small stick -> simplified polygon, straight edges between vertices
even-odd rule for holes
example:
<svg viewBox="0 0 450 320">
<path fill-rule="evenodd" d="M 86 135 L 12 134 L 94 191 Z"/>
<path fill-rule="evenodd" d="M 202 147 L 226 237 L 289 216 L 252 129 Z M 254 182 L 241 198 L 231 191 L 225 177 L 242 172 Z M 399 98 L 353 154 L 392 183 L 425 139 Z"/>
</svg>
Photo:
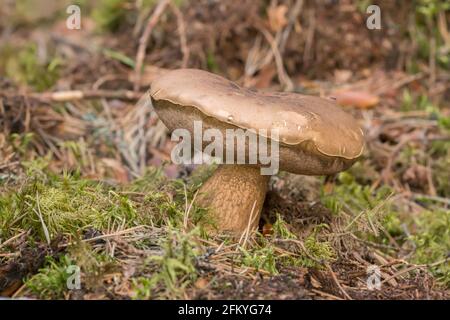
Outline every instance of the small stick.
<svg viewBox="0 0 450 320">
<path fill-rule="evenodd" d="M 187 231 L 188 227 L 189 217 L 190 212 L 198 194 L 199 190 L 196 191 L 190 204 L 188 206 L 188 202 L 187 195 L 186 186 L 184 185 L 185 194 L 186 200 L 186 208 L 184 217 L 183 221 L 184 231 Z"/>
<path fill-rule="evenodd" d="M 111 90 L 71 90 L 67 91 L 48 92 L 40 93 L 33 93 L 29 95 L 30 98 L 35 99 L 41 101 L 64 102 L 71 101 L 77 101 L 87 99 L 99 99 L 103 98 L 108 99 L 115 99 L 135 101 L 140 99 L 140 97 L 145 93 L 139 92 L 135 92 L 128 90 L 119 90 L 115 91 Z"/>
<path fill-rule="evenodd" d="M 316 289 L 311 289 L 311 291 L 319 295 L 330 299 L 337 300 L 345 300 L 341 298 L 331 294 L 327 293 L 324 292 Z"/>
<path fill-rule="evenodd" d="M 381 280 L 381 284 L 383 284 L 388 281 L 396 278 L 399 276 L 412 271 L 419 268 L 420 268 L 424 267 L 420 265 L 414 265 L 398 272 L 391 276 L 386 278 L 382 281 Z"/>
<path fill-rule="evenodd" d="M 12 162 L 0 165 L 0 170 L 10 167 L 12 167 L 20 163 L 18 162 L 20 161 L 15 161 L 13 162 Z"/>
<path fill-rule="evenodd" d="M 182 61 L 182 68 L 186 68 L 188 65 L 189 57 L 190 53 L 189 49 L 187 45 L 186 28 L 185 23 L 182 12 L 180 10 L 172 1 L 169 3 L 171 9 L 175 15 L 177 20 L 179 37 L 180 37 L 180 41 L 181 51 L 183 56 Z"/>
<path fill-rule="evenodd" d="M 279 48 L 280 53 L 282 54 L 284 53 L 287 41 L 297 19 L 302 9 L 304 2 L 303 0 L 297 0 L 292 9 L 288 20 L 289 20 L 287 27 L 283 30 L 283 32 L 281 36 Z"/>
<path fill-rule="evenodd" d="M 160 0 L 153 13 L 150 17 L 148 21 L 145 29 L 139 41 L 139 45 L 136 57 L 135 75 L 134 90 L 136 92 L 139 90 L 141 77 L 141 73 L 147 45 L 151 32 L 158 22 L 159 19 L 162 14 L 167 6 L 170 2 L 170 0 Z"/>
<path fill-rule="evenodd" d="M 41 212 L 39 200 L 39 194 L 37 191 L 36 195 L 36 199 L 37 209 L 33 209 L 38 216 L 42 225 L 42 226 L 46 240 L 49 246 L 51 243 L 49 232 L 47 227 L 45 223 Z"/>
<path fill-rule="evenodd" d="M 448 205 L 450 205 L 450 199 L 445 198 L 437 196 L 421 194 L 419 193 L 412 193 L 411 195 L 414 200 L 426 199 L 431 201 L 438 202 Z"/>
<path fill-rule="evenodd" d="M 248 237 L 252 228 L 253 227 L 251 227 L 254 222 L 256 216 L 259 216 L 257 215 L 256 214 L 254 218 L 253 216 L 254 212 L 257 201 L 255 200 L 252 207 L 250 216 L 249 218 L 247 227 L 242 234 L 240 238 L 238 243 L 240 244 L 243 239 L 242 246 L 244 249 L 246 244 Z"/>
<path fill-rule="evenodd" d="M 284 67 L 283 60 L 279 50 L 275 39 L 274 38 L 267 29 L 266 29 L 262 27 L 260 31 L 266 39 L 270 46 L 274 56 L 277 69 L 278 77 L 280 81 L 284 86 L 286 91 L 291 91 L 294 89 L 294 85 L 292 81 L 289 77 Z"/>
<path fill-rule="evenodd" d="M 0 249 L 7 245 L 8 244 L 12 242 L 16 239 L 20 237 L 26 233 L 27 233 L 27 231 L 23 231 L 18 234 L 14 236 L 7 240 L 6 240 L 2 243 L 0 243 Z"/>
<path fill-rule="evenodd" d="M 347 300 L 352 300 L 352 299 L 344 289 L 340 283 L 336 275 L 329 264 L 326 264 L 326 266 L 329 271 L 330 272 L 333 279 L 336 284 L 344 296 Z"/>
</svg>

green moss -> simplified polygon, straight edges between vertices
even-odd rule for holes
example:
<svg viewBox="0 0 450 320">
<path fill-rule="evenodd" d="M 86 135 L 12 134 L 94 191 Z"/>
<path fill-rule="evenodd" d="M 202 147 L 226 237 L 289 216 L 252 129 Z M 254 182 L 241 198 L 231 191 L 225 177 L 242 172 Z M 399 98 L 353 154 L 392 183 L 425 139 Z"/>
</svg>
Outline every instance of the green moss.
<svg viewBox="0 0 450 320">
<path fill-rule="evenodd" d="M 38 91 L 43 91 L 53 86 L 59 77 L 59 74 L 63 61 L 59 58 L 55 56 L 50 58 L 48 61 L 40 62 L 38 58 L 36 45 L 30 44 L 22 48 L 17 48 L 9 46 L 5 46 L 0 52 L 0 57 L 3 57 L 0 61 L 0 70 L 5 72 L 6 76 L 22 84 L 32 86 Z"/>
<path fill-rule="evenodd" d="M 125 20 L 126 14 L 125 6 L 128 1 L 124 0 L 101 0 L 98 5 L 94 10 L 92 14 L 93 19 L 98 25 L 101 29 L 111 31 L 113 32 L 117 30 L 122 22 Z"/>
<path fill-rule="evenodd" d="M 59 234 L 78 236 L 87 229 L 108 230 L 112 226 L 132 227 L 137 225 L 166 226 L 171 226 L 175 228 L 182 228 L 185 214 L 193 200 L 196 186 L 186 184 L 180 180 L 168 181 L 160 169 L 150 168 L 145 176 L 135 181 L 129 185 L 112 187 L 94 181 L 81 178 L 77 172 L 60 176 L 46 172 L 49 159 L 39 158 L 38 159 L 24 163 L 29 179 L 19 190 L 4 193 L 0 197 L 0 238 L 12 237 L 17 230 L 31 230 L 31 236 L 35 236 L 42 241 L 50 240 Z M 190 222 L 204 226 L 210 225 L 208 212 L 204 209 L 197 207 L 194 202 L 189 212 Z"/>
<path fill-rule="evenodd" d="M 446 45 L 444 40 L 438 27 L 438 16 L 440 12 L 450 11 L 450 4 L 448 1 L 438 0 L 418 0 L 415 8 L 416 12 L 415 27 L 410 30 L 410 36 L 418 45 L 418 58 L 428 61 L 432 52 L 430 44 L 430 38 L 435 39 L 436 43 L 435 58 L 437 64 L 443 68 L 448 68 L 450 65 L 450 54 L 444 49 Z M 417 63 L 416 59 L 412 59 Z"/>
<path fill-rule="evenodd" d="M 160 169 L 149 168 L 145 176 L 128 185 L 120 186 L 112 186 L 81 178 L 78 173 L 66 174 L 62 176 L 49 173 L 45 167 L 48 162 L 39 158 L 29 162 L 27 170 L 30 178 L 16 191 L 5 191 L 0 196 L 0 242 L 10 238 L 23 230 L 29 230 L 28 245 L 55 240 L 58 235 L 63 235 L 62 239 L 80 239 L 92 230 L 101 234 L 106 234 L 117 228 L 126 229 L 134 226 L 147 225 L 163 230 L 170 229 L 169 233 L 163 235 L 158 243 L 144 239 L 133 244 L 140 249 L 162 248 L 163 255 L 156 255 L 148 258 L 143 273 L 150 272 L 144 277 L 139 277 L 135 279 L 137 297 L 178 297 L 185 286 L 189 285 L 196 278 L 195 259 L 201 247 L 193 239 L 205 235 L 203 218 L 207 215 L 206 210 L 191 206 L 189 217 L 192 222 L 199 225 L 189 233 L 174 230 L 183 230 L 183 221 L 186 209 L 186 195 L 188 205 L 192 202 L 197 187 L 179 180 L 168 181 Z M 62 257 L 49 259 L 38 273 L 27 280 L 27 289 L 42 298 L 62 298 L 67 294 L 66 283 L 68 276 L 65 271 L 71 263 L 80 266 L 83 276 L 83 289 L 97 288 L 99 276 L 110 265 L 115 265 L 104 253 L 100 254 L 84 242 L 75 240 L 76 244 L 70 247 Z"/>
<path fill-rule="evenodd" d="M 433 273 L 439 282 L 450 288 L 450 216 L 450 211 L 446 210 L 438 210 L 436 211 L 424 211 L 415 221 L 417 229 L 411 240 L 415 243 L 416 247 L 412 260 L 417 263 L 431 265 L 430 269 Z M 439 263 L 436 265 L 432 264 Z"/>
<path fill-rule="evenodd" d="M 308 254 L 303 254 L 299 261 L 299 264 L 304 267 L 311 267 L 316 268 L 320 266 L 324 262 L 328 262 L 333 260 L 336 258 L 336 254 L 331 244 L 327 241 L 319 241 L 317 236 L 314 232 L 313 234 L 307 237 L 304 242 L 305 248 Z"/>
<path fill-rule="evenodd" d="M 195 281 L 197 277 L 195 265 L 195 259 L 200 253 L 199 246 L 195 243 L 194 238 L 199 235 L 199 230 L 195 229 L 188 233 L 184 233 L 171 229 L 163 244 L 163 254 L 150 256 L 146 260 L 146 265 L 143 271 L 146 275 L 134 279 L 133 284 L 136 299 L 165 298 L 179 298 L 184 288 Z"/>
<path fill-rule="evenodd" d="M 330 262 L 336 258 L 336 254 L 333 248 L 329 242 L 320 239 L 322 235 L 321 231 L 329 227 L 325 224 L 316 226 L 311 233 L 303 238 L 300 238 L 289 230 L 286 223 L 278 216 L 277 221 L 273 224 L 274 233 L 271 238 L 266 238 L 259 234 L 257 243 L 253 244 L 250 248 L 239 247 L 239 251 L 241 255 L 241 266 L 245 266 L 269 272 L 271 274 L 278 274 L 280 269 L 286 267 L 305 267 L 318 268 L 322 267 L 323 263 Z M 303 242 L 302 246 L 297 246 L 297 250 L 291 251 L 284 250 L 282 244 L 290 243 L 294 245 Z M 293 239 L 293 242 L 288 241 Z"/>
<path fill-rule="evenodd" d="M 279 213 L 277 213 L 277 219 L 273 225 L 274 237 L 275 237 L 283 239 L 295 239 L 296 235 L 291 232 L 288 227 L 288 224 L 284 221 Z"/>
<path fill-rule="evenodd" d="M 349 172 L 343 172 L 338 175 L 338 180 L 331 194 L 323 194 L 321 199 L 325 206 L 329 208 L 335 215 L 339 216 L 345 231 L 352 233 L 363 240 L 381 244 L 390 244 L 390 237 L 396 237 L 400 241 L 404 241 L 404 235 L 400 225 L 400 220 L 402 216 L 390 199 L 394 192 L 386 185 L 372 191 L 371 186 L 359 184 Z"/>
<path fill-rule="evenodd" d="M 210 49 L 207 53 L 207 65 L 209 71 L 217 73 L 218 71 L 219 73 L 219 66 L 216 59 L 214 52 L 211 50 Z"/>
<path fill-rule="evenodd" d="M 339 214 L 341 210 L 345 207 L 352 209 L 354 213 L 358 213 L 362 210 L 366 210 L 366 217 L 371 218 L 367 215 L 379 213 L 372 210 L 379 208 L 380 203 L 386 200 L 391 193 L 392 195 L 392 191 L 389 187 L 384 186 L 374 191 L 371 190 L 370 186 L 359 184 L 350 172 L 341 172 L 338 176 L 338 184 L 334 186 L 333 193 L 329 194 L 325 194 L 322 189 L 322 195 L 321 199 L 325 206 L 329 208 L 334 214 Z M 384 205 L 389 206 L 387 202 Z"/>
<path fill-rule="evenodd" d="M 46 181 L 33 181 L 24 186 L 20 191 L 13 194 L 10 198 L 9 205 L 0 207 L 0 216 L 7 219 L 1 219 L 7 225 L 2 227 L 3 231 L 20 229 L 25 230 L 32 229 L 32 235 L 38 236 L 41 240 L 52 239 L 58 234 L 66 234 L 77 235 L 88 228 L 105 229 L 110 225 L 134 225 L 138 220 L 136 211 L 126 197 L 121 196 L 113 191 L 106 192 L 101 185 L 67 176 L 60 179 L 55 177 L 51 180 Z"/>
<path fill-rule="evenodd" d="M 61 255 L 57 258 L 47 257 L 44 266 L 34 275 L 28 278 L 25 282 L 26 288 L 32 293 L 42 299 L 62 299 L 73 290 L 80 289 L 84 290 L 98 288 L 101 284 L 103 274 L 114 269 L 115 265 L 113 259 L 104 254 L 96 253 L 89 244 L 78 240 L 67 249 L 67 253 Z M 70 286 L 75 284 L 74 277 L 77 270 L 79 271 L 80 281 L 80 288 L 75 288 Z"/>
<path fill-rule="evenodd" d="M 42 299 L 60 299 L 64 297 L 64 293 L 68 290 L 67 286 L 67 282 L 71 274 L 67 272 L 69 266 L 73 265 L 72 259 L 65 255 L 57 259 L 47 257 L 45 267 L 41 268 L 38 273 L 28 279 L 25 283 L 26 287 L 33 293 Z"/>
<path fill-rule="evenodd" d="M 275 248 L 269 242 L 257 247 L 250 250 L 246 250 L 240 247 L 240 251 L 242 255 L 241 261 L 241 265 L 253 268 L 257 270 L 264 270 L 272 274 L 278 274 L 278 270 L 277 265 L 278 259 L 282 257 L 275 252 Z"/>
<path fill-rule="evenodd" d="M 129 24 L 133 26 L 137 18 L 135 10 L 130 10 L 135 7 L 136 3 L 131 0 L 100 0 L 97 4 L 92 12 L 92 18 L 97 24 L 101 31 L 102 30 L 113 32 L 117 31 L 121 26 Z M 140 6 L 137 11 L 145 16 L 149 15 L 152 9 L 157 4 L 157 0 L 143 0 L 140 4 Z M 174 3 L 179 6 L 182 1 L 179 0 Z"/>
<path fill-rule="evenodd" d="M 450 165 L 450 143 L 446 142 L 448 143 L 443 144 L 443 147 L 446 148 L 446 154 L 436 159 L 433 163 L 432 170 L 433 168 L 433 180 L 436 186 L 437 191 L 440 196 L 450 198 L 450 169 L 449 171 Z"/>
<path fill-rule="evenodd" d="M 439 281 L 448 286 L 450 282 L 450 263 L 445 261 L 450 252 L 450 211 L 443 209 L 437 209 L 433 211 L 425 210 L 413 216 L 408 212 L 402 212 L 388 200 L 392 191 L 388 188 L 381 188 L 372 191 L 369 187 L 358 184 L 349 172 L 343 172 L 338 177 L 338 183 L 335 187 L 333 193 L 321 196 L 323 203 L 337 215 L 342 215 L 347 224 L 345 230 L 350 231 L 361 239 L 372 242 L 387 244 L 391 244 L 392 238 L 400 245 L 409 240 L 416 244 L 409 261 L 416 263 L 432 265 L 430 269 Z M 448 158 L 442 157 L 437 162 L 441 166 L 441 170 L 436 170 L 436 162 L 433 168 L 436 174 L 435 181 L 439 192 L 443 192 L 443 188 L 448 191 L 448 178 L 446 172 Z M 405 148 L 403 156 L 407 159 L 418 156 L 413 154 L 417 150 Z M 382 229 L 388 233 L 390 238 L 383 232 L 377 232 Z M 404 230 L 405 227 L 410 231 L 407 235 Z M 314 246 L 309 248 L 314 253 Z M 441 261 L 437 266 L 432 264 Z M 304 246 L 307 247 L 307 239 Z"/>
</svg>

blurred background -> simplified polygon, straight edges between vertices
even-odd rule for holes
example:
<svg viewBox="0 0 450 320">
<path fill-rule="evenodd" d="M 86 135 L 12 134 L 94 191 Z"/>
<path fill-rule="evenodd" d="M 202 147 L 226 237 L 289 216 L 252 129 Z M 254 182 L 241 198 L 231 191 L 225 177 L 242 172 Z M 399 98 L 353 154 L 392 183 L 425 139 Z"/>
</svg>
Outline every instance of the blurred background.
<svg viewBox="0 0 450 320">
<path fill-rule="evenodd" d="M 168 297 L 201 298 L 278 297 L 284 291 L 284 298 L 448 298 L 450 239 L 450 2 L 442 0 L 387 1 L 346 0 L 236 0 L 98 0 L 92 1 L 0 0 L 0 295 L 51 298 L 153 298 Z M 172 69 L 189 67 L 207 70 L 224 76 L 244 86 L 266 91 L 289 91 L 331 98 L 357 118 L 366 135 L 366 148 L 362 159 L 348 171 L 332 177 L 299 177 L 283 173 L 273 178 L 258 236 L 236 252 L 235 247 L 220 247 L 220 238 L 203 242 L 168 232 L 171 227 L 184 227 L 183 217 L 199 183 L 205 179 L 207 169 L 170 164 L 170 152 L 174 144 L 145 97 L 153 79 Z M 81 263 L 83 275 L 102 274 L 106 278 L 75 291 L 64 290 L 64 267 L 72 262 Z M 371 291 L 364 287 L 367 265 L 380 265 L 384 291 Z M 225 250 L 224 257 L 209 261 L 205 251 Z M 73 239 L 100 239 L 106 239 L 72 247 Z M 143 257 L 154 254 L 167 260 L 148 262 Z M 167 258 L 167 246 L 182 255 Z M 213 272 L 198 262 L 207 259 Z M 244 288 L 243 283 L 252 283 L 254 292 Z M 379 6 L 379 11 L 366 11 L 372 4 Z M 192 250 L 188 255 L 183 249 L 187 242 Z M 168 258 L 183 262 L 171 266 Z M 302 245 L 285 245 L 294 239 Z"/>
</svg>

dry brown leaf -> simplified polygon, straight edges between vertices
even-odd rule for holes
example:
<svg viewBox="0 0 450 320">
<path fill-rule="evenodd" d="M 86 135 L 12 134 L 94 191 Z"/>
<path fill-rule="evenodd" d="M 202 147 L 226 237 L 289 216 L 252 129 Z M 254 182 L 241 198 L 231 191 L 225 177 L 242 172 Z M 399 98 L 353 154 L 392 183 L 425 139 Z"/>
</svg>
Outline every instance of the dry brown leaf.
<svg viewBox="0 0 450 320">
<path fill-rule="evenodd" d="M 128 172 L 122 164 L 122 163 L 115 159 L 109 158 L 103 158 L 102 161 L 103 164 L 112 171 L 115 180 L 119 181 L 117 182 L 125 183 L 129 182 L 129 179 Z"/>
<path fill-rule="evenodd" d="M 337 91 L 332 94 L 338 104 L 342 106 L 349 106 L 358 108 L 363 109 L 371 108 L 375 106 L 379 103 L 379 97 L 373 94 L 367 92 L 359 91 L 354 91 L 340 90 L 342 91 Z"/>
<path fill-rule="evenodd" d="M 334 72 L 334 78 L 337 83 L 345 83 L 349 81 L 352 77 L 353 76 L 353 72 L 350 70 L 340 69 L 336 69 Z"/>
<path fill-rule="evenodd" d="M 279 31 L 287 25 L 287 21 L 286 14 L 289 8 L 285 5 L 280 5 L 278 6 L 272 6 L 267 9 L 267 11 L 269 22 L 270 27 L 272 31 L 277 32 Z"/>
<path fill-rule="evenodd" d="M 273 234 L 273 228 L 272 224 L 268 223 L 267 223 L 263 225 L 262 232 L 263 236 L 269 236 Z"/>
<path fill-rule="evenodd" d="M 260 89 L 268 88 L 272 82 L 273 78 L 275 77 L 277 73 L 276 68 L 274 65 L 268 65 L 261 70 L 257 76 L 255 84 L 254 83 L 255 88 Z"/>
<path fill-rule="evenodd" d="M 194 284 L 197 289 L 204 289 L 208 286 L 208 282 L 209 283 L 207 279 L 203 278 L 199 278 L 195 283 L 196 284 Z"/>
</svg>

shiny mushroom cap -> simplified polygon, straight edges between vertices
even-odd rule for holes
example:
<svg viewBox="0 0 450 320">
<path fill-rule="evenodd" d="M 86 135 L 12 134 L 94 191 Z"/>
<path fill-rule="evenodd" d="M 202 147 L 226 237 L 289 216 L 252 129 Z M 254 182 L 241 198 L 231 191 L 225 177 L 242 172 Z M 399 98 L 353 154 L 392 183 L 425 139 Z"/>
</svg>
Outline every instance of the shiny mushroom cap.
<svg viewBox="0 0 450 320">
<path fill-rule="evenodd" d="M 218 123 L 225 128 L 239 127 L 239 128 L 256 130 L 265 129 L 269 138 L 271 130 L 278 130 L 280 146 L 280 168 L 286 171 L 305 174 L 328 174 L 346 169 L 362 154 L 364 143 L 362 130 L 353 117 L 338 107 L 330 100 L 293 93 L 268 93 L 255 91 L 243 88 L 233 82 L 222 77 L 205 71 L 193 69 L 178 69 L 167 73 L 153 82 L 150 93 L 155 109 L 164 123 L 172 130 L 180 127 L 190 128 L 188 121 L 196 120 L 210 121 L 215 118 L 213 128 Z M 194 113 L 196 116 L 188 117 Z"/>
</svg>

